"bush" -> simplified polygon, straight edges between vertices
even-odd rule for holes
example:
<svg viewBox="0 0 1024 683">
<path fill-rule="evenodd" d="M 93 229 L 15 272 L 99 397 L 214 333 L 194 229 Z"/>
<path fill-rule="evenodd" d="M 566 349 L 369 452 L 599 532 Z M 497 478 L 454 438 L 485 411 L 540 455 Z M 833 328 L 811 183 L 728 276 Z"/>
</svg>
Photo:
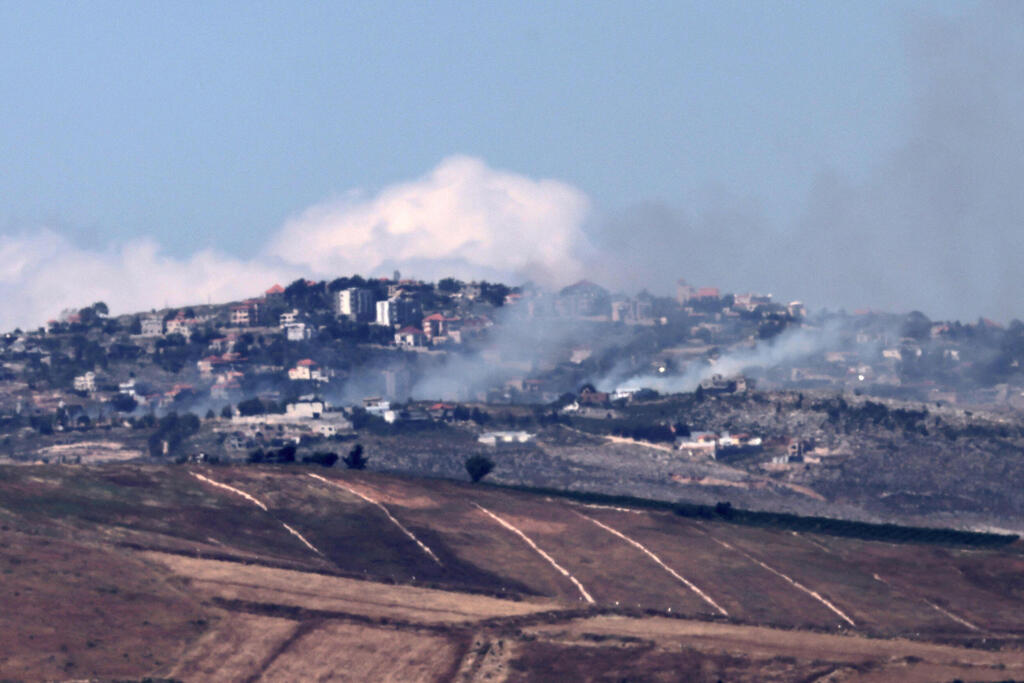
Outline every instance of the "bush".
<svg viewBox="0 0 1024 683">
<path fill-rule="evenodd" d="M 357 443 L 344 458 L 343 461 L 348 469 L 360 470 L 365 469 L 368 459 L 363 456 L 363 446 Z"/>
<path fill-rule="evenodd" d="M 465 462 L 465 468 L 471 479 L 474 483 L 478 482 L 489 474 L 493 469 L 494 465 L 492 461 L 485 456 L 479 455 L 475 455 L 468 458 Z"/>
</svg>

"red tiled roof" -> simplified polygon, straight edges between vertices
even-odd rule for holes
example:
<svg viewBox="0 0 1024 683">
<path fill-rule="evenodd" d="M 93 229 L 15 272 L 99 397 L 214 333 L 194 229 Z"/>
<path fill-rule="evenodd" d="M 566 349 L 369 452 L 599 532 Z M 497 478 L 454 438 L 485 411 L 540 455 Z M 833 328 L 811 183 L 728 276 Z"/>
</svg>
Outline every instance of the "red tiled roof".
<svg viewBox="0 0 1024 683">
<path fill-rule="evenodd" d="M 303 359 L 298 361 L 296 365 L 299 366 L 314 366 L 318 364 L 311 359 Z"/>
<path fill-rule="evenodd" d="M 276 284 L 264 292 L 269 295 L 274 294 L 282 294 L 285 290 L 280 284 Z"/>
<path fill-rule="evenodd" d="M 399 330 L 398 334 L 402 335 L 406 334 L 410 334 L 423 335 L 424 333 L 418 328 L 412 326 L 408 326 Z"/>
</svg>

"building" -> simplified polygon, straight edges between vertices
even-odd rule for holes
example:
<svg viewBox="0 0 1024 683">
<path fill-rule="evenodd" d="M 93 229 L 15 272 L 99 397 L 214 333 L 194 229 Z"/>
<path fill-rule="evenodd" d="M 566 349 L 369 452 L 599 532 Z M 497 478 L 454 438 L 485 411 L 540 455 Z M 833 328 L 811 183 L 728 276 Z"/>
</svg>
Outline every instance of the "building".
<svg viewBox="0 0 1024 683">
<path fill-rule="evenodd" d="M 264 299 L 268 304 L 278 304 L 284 302 L 285 289 L 279 284 L 275 284 L 265 292 Z"/>
<path fill-rule="evenodd" d="M 478 437 L 478 442 L 489 445 L 495 446 L 499 443 L 526 443 L 534 438 L 533 434 L 523 431 L 495 431 L 493 432 L 485 432 Z"/>
<path fill-rule="evenodd" d="M 189 340 L 196 323 L 195 319 L 186 319 L 183 314 L 179 314 L 178 316 L 166 322 L 165 330 L 167 334 L 181 334 L 186 340 Z"/>
<path fill-rule="evenodd" d="M 426 337 L 421 329 L 410 326 L 406 326 L 394 334 L 395 344 L 400 347 L 407 348 L 412 348 L 424 346 L 426 341 Z"/>
<path fill-rule="evenodd" d="M 582 280 L 561 290 L 556 303 L 556 308 L 561 315 L 576 317 L 588 317 L 606 315 L 610 314 L 610 296 L 607 290 L 587 280 Z"/>
<path fill-rule="evenodd" d="M 363 398 L 363 409 L 369 414 L 379 416 L 390 409 L 390 403 L 389 401 L 379 397 Z"/>
<path fill-rule="evenodd" d="M 75 391 L 86 392 L 91 393 L 96 391 L 96 376 L 94 372 L 88 371 L 82 375 L 76 376 L 73 381 L 73 386 Z"/>
<path fill-rule="evenodd" d="M 288 370 L 288 376 L 291 381 L 317 381 L 324 382 L 328 379 L 326 373 L 316 362 L 311 359 L 304 359 L 297 362 L 296 366 Z"/>
<path fill-rule="evenodd" d="M 422 322 L 423 326 L 423 331 L 427 339 L 433 340 L 434 338 L 446 336 L 448 319 L 441 313 L 435 313 L 424 318 Z"/>
<path fill-rule="evenodd" d="M 375 302 L 373 292 L 367 289 L 359 288 L 348 288 L 335 293 L 333 304 L 336 315 L 346 317 L 354 321 L 365 322 L 375 319 Z"/>
<path fill-rule="evenodd" d="M 252 317 L 250 307 L 246 304 L 231 306 L 230 317 L 230 324 L 237 326 L 250 326 Z"/>
<path fill-rule="evenodd" d="M 151 316 L 141 320 L 141 335 L 149 337 L 162 336 L 164 331 L 164 323 L 162 319 L 155 316 Z"/>
<path fill-rule="evenodd" d="M 406 298 L 397 298 L 376 302 L 376 324 L 387 326 L 404 326 L 419 320 L 422 316 L 421 308 L 418 301 Z"/>
<path fill-rule="evenodd" d="M 303 322 L 294 322 L 284 326 L 287 341 L 293 342 L 304 341 L 311 338 L 312 332 Z"/>
<path fill-rule="evenodd" d="M 136 384 L 135 379 L 130 379 L 126 381 L 119 383 L 118 389 L 120 393 L 134 398 L 137 394 L 136 389 Z"/>
<path fill-rule="evenodd" d="M 326 404 L 321 400 L 309 398 L 303 398 L 286 405 L 286 415 L 294 418 L 319 419 L 326 410 Z"/>
</svg>

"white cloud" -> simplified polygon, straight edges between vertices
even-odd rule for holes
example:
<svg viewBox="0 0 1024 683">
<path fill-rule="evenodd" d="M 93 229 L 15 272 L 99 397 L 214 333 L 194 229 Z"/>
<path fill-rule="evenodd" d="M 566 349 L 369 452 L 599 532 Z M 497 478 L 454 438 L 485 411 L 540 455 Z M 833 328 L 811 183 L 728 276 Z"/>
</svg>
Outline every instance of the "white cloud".
<svg viewBox="0 0 1024 683">
<path fill-rule="evenodd" d="M 0 294 L 5 302 L 0 318 L 1 329 L 37 326 L 66 308 L 82 306 L 104 300 L 114 313 L 133 312 L 168 305 L 174 306 L 235 299 L 257 293 L 274 282 L 296 277 L 295 269 L 258 262 L 246 262 L 208 250 L 200 251 L 184 261 L 161 255 L 157 244 L 149 240 L 137 240 L 104 251 L 82 250 L 51 230 L 44 229 L 34 233 L 0 237 Z"/>
<path fill-rule="evenodd" d="M 77 308 L 102 300 L 117 314 L 163 307 L 233 300 L 258 294 L 275 282 L 286 283 L 303 276 L 330 278 L 353 273 L 380 274 L 397 267 L 409 275 L 432 279 L 452 275 L 463 278 L 532 279 L 548 284 L 564 284 L 582 275 L 582 252 L 589 248 L 581 227 L 589 211 L 589 199 L 573 186 L 554 180 L 535 180 L 513 173 L 491 169 L 481 160 L 458 155 L 444 160 L 423 178 L 387 187 L 369 198 L 353 192 L 342 199 L 313 206 L 287 222 L 256 259 L 246 260 L 206 249 L 181 260 L 165 255 L 152 239 L 137 240 L 99 250 L 82 249 L 49 228 L 15 235 L 0 235 L 0 295 L 6 303 L 0 310 L 0 329 L 36 326 L 67 308 Z"/>
<path fill-rule="evenodd" d="M 548 283 L 564 284 L 582 275 L 580 252 L 587 248 L 581 226 L 589 211 L 589 198 L 572 186 L 556 180 L 535 180 L 513 173 L 492 169 L 476 158 L 456 156 L 447 158 L 423 178 L 386 188 L 370 198 L 354 195 L 315 206 L 288 222 L 268 247 L 267 254 L 318 273 L 385 272 L 393 268 L 413 269 L 412 275 L 431 279 L 444 276 L 526 278 Z"/>
</svg>

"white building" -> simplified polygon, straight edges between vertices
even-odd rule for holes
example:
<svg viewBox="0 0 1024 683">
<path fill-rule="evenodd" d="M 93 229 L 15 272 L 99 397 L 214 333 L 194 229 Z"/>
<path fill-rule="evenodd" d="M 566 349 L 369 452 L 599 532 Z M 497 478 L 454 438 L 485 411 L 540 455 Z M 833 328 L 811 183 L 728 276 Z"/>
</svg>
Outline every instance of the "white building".
<svg viewBox="0 0 1024 683">
<path fill-rule="evenodd" d="M 287 341 L 295 342 L 307 340 L 311 338 L 312 331 L 303 323 L 299 322 L 294 322 L 284 326 Z"/>
<path fill-rule="evenodd" d="M 478 438 L 478 442 L 485 444 L 494 446 L 500 443 L 524 443 L 533 439 L 534 435 L 524 431 L 495 431 L 481 434 Z"/>
<path fill-rule="evenodd" d="M 91 393 L 96 391 L 95 372 L 89 371 L 82 375 L 74 377 L 73 386 L 76 391 L 88 392 Z"/>
<path fill-rule="evenodd" d="M 419 304 L 414 300 L 399 298 L 394 298 L 376 302 L 376 324 L 387 326 L 403 326 L 418 320 L 421 316 L 421 309 Z"/>
<path fill-rule="evenodd" d="M 322 382 L 328 379 L 327 375 L 319 365 L 314 361 L 310 359 L 305 359 L 298 361 L 295 367 L 288 370 L 288 376 L 290 380 L 297 381 L 305 381 L 309 380 Z"/>
<path fill-rule="evenodd" d="M 345 316 L 358 321 L 366 321 L 374 318 L 375 309 L 373 292 L 367 289 L 355 288 L 350 288 L 336 292 L 334 300 L 334 307 L 338 316 Z"/>
<path fill-rule="evenodd" d="M 163 335 L 164 329 L 164 324 L 162 319 L 158 317 L 148 317 L 141 320 L 141 335 L 150 337 Z"/>
<path fill-rule="evenodd" d="M 372 415 L 383 416 L 385 412 L 390 411 L 390 401 L 381 398 L 373 397 L 371 398 L 363 399 L 363 406 L 366 412 Z"/>
<path fill-rule="evenodd" d="M 319 419 L 326 409 L 326 405 L 322 400 L 308 399 L 301 399 L 295 402 L 287 404 L 286 409 L 286 416 L 294 418 Z"/>
</svg>

